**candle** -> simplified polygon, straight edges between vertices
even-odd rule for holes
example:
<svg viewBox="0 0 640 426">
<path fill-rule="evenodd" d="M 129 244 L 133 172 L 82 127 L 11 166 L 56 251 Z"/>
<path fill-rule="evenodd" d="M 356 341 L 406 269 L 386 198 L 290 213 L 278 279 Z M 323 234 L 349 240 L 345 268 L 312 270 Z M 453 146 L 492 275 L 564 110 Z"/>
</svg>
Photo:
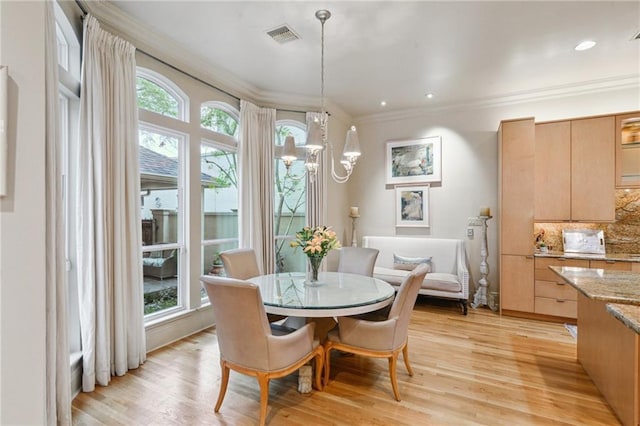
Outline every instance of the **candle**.
<svg viewBox="0 0 640 426">
<path fill-rule="evenodd" d="M 488 217 L 491 216 L 490 212 L 490 208 L 488 207 L 481 207 L 480 210 L 480 216 L 484 216 Z"/>
<path fill-rule="evenodd" d="M 359 208 L 357 207 L 350 207 L 350 216 L 354 217 L 359 215 Z"/>
</svg>

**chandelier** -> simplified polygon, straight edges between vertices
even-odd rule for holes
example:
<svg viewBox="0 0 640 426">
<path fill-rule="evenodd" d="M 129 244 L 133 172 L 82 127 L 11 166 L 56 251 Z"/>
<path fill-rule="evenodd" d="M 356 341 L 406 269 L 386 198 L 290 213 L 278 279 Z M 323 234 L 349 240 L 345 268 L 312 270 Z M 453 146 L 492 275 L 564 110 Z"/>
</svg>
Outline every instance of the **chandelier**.
<svg viewBox="0 0 640 426">
<path fill-rule="evenodd" d="M 358 158 L 361 154 L 357 132 L 355 126 L 351 126 L 347 133 L 340 163 L 344 166 L 345 174 L 338 174 L 335 169 L 333 145 L 329 139 L 327 131 L 328 115 L 325 110 L 324 77 L 324 24 L 332 16 L 328 10 L 319 10 L 314 14 L 321 23 L 321 111 L 318 118 L 311 122 L 307 131 L 307 138 L 304 147 L 306 149 L 305 168 L 311 182 L 315 182 L 319 168 L 319 156 L 326 146 L 331 158 L 331 176 L 337 183 L 343 183 L 347 181 L 352 173 Z M 290 134 L 285 140 L 281 157 L 288 171 L 290 166 L 297 158 L 295 148 L 295 140 Z"/>
</svg>

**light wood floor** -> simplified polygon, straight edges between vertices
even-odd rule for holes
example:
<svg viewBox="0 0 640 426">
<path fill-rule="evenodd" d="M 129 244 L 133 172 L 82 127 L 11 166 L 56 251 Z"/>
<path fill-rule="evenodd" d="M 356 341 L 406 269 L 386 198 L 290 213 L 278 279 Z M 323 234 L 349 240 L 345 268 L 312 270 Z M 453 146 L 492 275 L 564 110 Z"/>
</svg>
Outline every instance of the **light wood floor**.
<svg viewBox="0 0 640 426">
<path fill-rule="evenodd" d="M 414 310 L 409 335 L 409 354 L 414 376 L 408 376 L 401 361 L 398 365 L 398 379 L 402 402 L 394 401 L 386 361 L 336 354 L 332 358 L 331 380 L 324 390 L 301 395 L 297 391 L 297 374 L 271 381 L 267 422 L 272 425 L 564 425 L 618 425 L 618 421 L 576 359 L 576 344 L 563 325 L 499 316 L 487 309 L 470 310 L 466 318 L 454 304 L 419 298 Z M 151 353 L 143 366 L 122 377 L 114 378 L 110 386 L 76 396 L 73 405 L 73 423 L 77 425 L 250 425 L 257 424 L 259 405 L 259 389 L 255 379 L 232 372 L 226 397 L 219 414 L 213 412 L 219 384 L 219 362 L 215 330 L 210 329 Z"/>
</svg>

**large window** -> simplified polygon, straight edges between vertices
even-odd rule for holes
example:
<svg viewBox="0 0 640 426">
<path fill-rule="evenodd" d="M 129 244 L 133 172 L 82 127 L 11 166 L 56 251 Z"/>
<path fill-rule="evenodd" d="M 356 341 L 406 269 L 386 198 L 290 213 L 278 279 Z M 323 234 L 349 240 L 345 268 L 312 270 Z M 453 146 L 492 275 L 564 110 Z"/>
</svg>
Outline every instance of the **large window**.
<svg viewBox="0 0 640 426">
<path fill-rule="evenodd" d="M 205 135 L 201 144 L 200 153 L 202 204 L 202 273 L 218 275 L 224 274 L 219 254 L 222 251 L 238 247 L 238 202 L 239 195 L 238 188 L 237 147 L 238 121 L 237 112 L 227 105 L 218 103 L 208 103 L 201 106 L 201 126 Z"/>
<path fill-rule="evenodd" d="M 185 147 L 189 137 L 179 130 L 179 123 L 154 115 L 147 115 L 147 121 L 141 121 L 139 131 L 139 150 L 142 233 L 142 255 L 144 298 L 144 312 L 148 319 L 152 319 L 181 310 L 186 307 L 187 293 L 187 276 L 184 272 L 185 242 L 184 188 L 185 182 Z M 170 90 L 170 84 L 161 85 L 157 78 L 153 81 L 139 76 L 137 80 L 138 103 L 139 107 L 167 117 L 181 119 L 185 110 L 183 97 L 178 97 L 175 90 Z"/>
<path fill-rule="evenodd" d="M 275 180 L 275 198 L 274 203 L 276 247 L 276 272 L 303 271 L 305 267 L 305 260 L 299 249 L 295 250 L 290 247 L 290 241 L 295 237 L 295 233 L 306 224 L 306 183 L 303 148 L 299 148 L 298 160 L 294 161 L 288 172 L 279 157 L 285 139 L 289 134 L 294 137 L 297 147 L 304 145 L 306 137 L 305 126 L 296 121 L 284 120 L 278 122 L 276 127 L 275 144 L 276 142 L 275 153 L 276 157 L 274 166 Z"/>
</svg>

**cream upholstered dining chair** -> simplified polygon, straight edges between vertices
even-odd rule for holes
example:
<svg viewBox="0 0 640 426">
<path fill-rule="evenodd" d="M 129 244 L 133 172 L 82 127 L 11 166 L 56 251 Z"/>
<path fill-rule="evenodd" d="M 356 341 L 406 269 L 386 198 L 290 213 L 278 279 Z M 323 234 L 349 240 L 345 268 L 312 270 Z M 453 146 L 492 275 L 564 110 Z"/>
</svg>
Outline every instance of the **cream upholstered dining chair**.
<svg viewBox="0 0 640 426">
<path fill-rule="evenodd" d="M 221 252 L 220 257 L 223 263 L 227 277 L 242 280 L 244 280 L 261 275 L 261 271 L 257 261 L 257 257 L 254 249 L 248 248 L 241 249 L 233 249 Z M 267 314 L 268 322 L 274 322 L 282 320 L 286 318 L 285 316 L 273 314 Z"/>
<path fill-rule="evenodd" d="M 255 250 L 248 248 L 250 249 L 234 249 L 221 252 L 220 257 L 223 263 L 227 277 L 243 280 L 261 275 L 261 271 L 257 261 Z"/>
<path fill-rule="evenodd" d="M 414 375 L 408 360 L 408 327 L 412 311 L 421 285 L 429 267 L 425 264 L 419 264 L 410 274 L 406 276 L 400 287 L 387 317 L 381 321 L 368 320 L 352 317 L 338 317 L 338 327 L 330 332 L 324 345 L 325 349 L 324 385 L 328 383 L 330 371 L 330 353 L 333 348 L 341 351 L 360 355 L 381 358 L 389 358 L 389 372 L 395 399 L 401 401 L 397 383 L 396 366 L 399 353 L 402 352 L 405 365 L 410 376 Z"/>
<path fill-rule="evenodd" d="M 214 412 L 218 412 L 222 404 L 228 384 L 230 369 L 246 375 L 257 377 L 260 388 L 260 425 L 264 425 L 266 419 L 270 379 L 280 378 L 292 373 L 315 357 L 315 388 L 322 390 L 321 373 L 324 360 L 324 349 L 314 337 L 315 323 L 309 323 L 297 330 L 285 335 L 272 335 L 258 286 L 245 281 L 223 277 L 205 275 L 200 279 L 206 290 L 213 309 L 220 355 L 221 375 L 220 389 Z"/>
<path fill-rule="evenodd" d="M 340 250 L 338 272 L 350 273 L 368 276 L 372 277 L 375 264 L 379 251 L 379 249 L 358 247 L 342 247 Z"/>
</svg>

